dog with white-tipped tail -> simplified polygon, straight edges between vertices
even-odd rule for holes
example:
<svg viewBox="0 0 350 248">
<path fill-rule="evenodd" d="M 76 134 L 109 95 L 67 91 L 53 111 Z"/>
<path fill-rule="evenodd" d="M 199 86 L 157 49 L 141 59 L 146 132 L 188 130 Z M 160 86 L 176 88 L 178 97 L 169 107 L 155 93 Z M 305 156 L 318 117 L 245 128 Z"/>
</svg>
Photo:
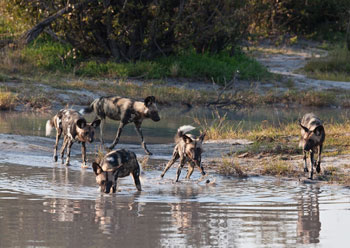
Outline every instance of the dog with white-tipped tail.
<svg viewBox="0 0 350 248">
<path fill-rule="evenodd" d="M 201 172 L 202 176 L 205 176 L 206 174 L 203 167 L 201 163 L 201 157 L 203 150 L 202 145 L 204 138 L 206 134 L 202 132 L 199 137 L 187 133 L 195 129 L 195 127 L 188 125 L 184 125 L 179 128 L 175 136 L 175 146 L 171 160 L 168 162 L 161 175 L 162 178 L 170 167 L 180 158 L 180 164 L 177 171 L 175 181 L 178 182 L 181 170 L 187 162 L 189 166 L 187 174 L 186 179 L 190 178 L 194 170 L 194 166 L 198 166 Z"/>
<path fill-rule="evenodd" d="M 74 142 L 77 141 L 82 144 L 82 167 L 88 167 L 87 163 L 86 152 L 86 142 L 92 143 L 94 139 L 94 133 L 96 128 L 100 125 L 101 121 L 98 119 L 88 124 L 84 117 L 76 111 L 72 109 L 61 109 L 57 114 L 47 121 L 46 126 L 46 136 L 49 136 L 51 132 L 55 127 L 56 131 L 56 140 L 54 148 L 54 161 L 57 162 L 58 158 L 57 152 L 59 140 L 63 133 L 64 139 L 63 144 L 61 150 L 61 155 L 62 165 L 64 162 L 64 154 L 67 150 L 67 156 L 65 164 L 66 166 L 70 165 L 70 158 L 71 148 Z"/>
</svg>

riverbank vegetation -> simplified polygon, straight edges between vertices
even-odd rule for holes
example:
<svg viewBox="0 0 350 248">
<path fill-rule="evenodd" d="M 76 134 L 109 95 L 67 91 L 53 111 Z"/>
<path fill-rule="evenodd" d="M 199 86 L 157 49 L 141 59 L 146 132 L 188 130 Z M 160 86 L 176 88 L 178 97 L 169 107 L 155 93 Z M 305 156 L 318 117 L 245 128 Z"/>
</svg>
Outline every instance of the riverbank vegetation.
<svg viewBox="0 0 350 248">
<path fill-rule="evenodd" d="M 241 177 L 243 175 L 268 175 L 284 177 L 299 178 L 307 176 L 303 171 L 302 152 L 299 147 L 300 133 L 300 128 L 297 122 L 286 124 L 282 124 L 275 126 L 264 120 L 260 125 L 252 126 L 248 129 L 244 127 L 244 123 L 239 123 L 234 125 L 223 117 L 219 117 L 211 122 L 195 120 L 207 134 L 207 139 L 247 139 L 253 143 L 244 146 L 227 154 L 223 154 L 223 161 L 218 164 L 211 165 L 217 172 L 221 174 Z M 322 160 L 328 162 L 323 162 L 322 173 L 315 176 L 317 180 L 330 183 L 338 183 L 346 185 L 350 185 L 350 165 L 349 167 L 350 143 L 349 139 L 350 133 L 350 121 L 345 116 L 343 120 L 329 121 L 324 124 L 326 132 L 326 141 L 323 149 Z M 333 160 L 330 158 L 338 158 Z"/>
<path fill-rule="evenodd" d="M 350 9 L 350 2 L 343 0 L 334 2 L 330 0 L 325 1 L 297 2 L 290 0 L 281 2 L 275 1 L 232 1 L 222 0 L 214 2 L 201 0 L 189 2 L 183 1 L 142 2 L 128 1 L 102 1 L 92 0 L 63 2 L 39 0 L 41 1 L 3 1 L 0 6 L 0 46 L 2 53 L 0 67 L 2 74 L 11 75 L 11 73 L 44 74 L 70 73 L 75 76 L 82 77 L 127 78 L 149 79 L 184 78 L 209 81 L 214 80 L 219 84 L 231 80 L 237 70 L 240 70 L 240 80 L 273 80 L 266 69 L 244 53 L 241 48 L 247 44 L 261 41 L 268 37 L 276 45 L 297 43 L 300 38 L 308 38 L 338 42 L 345 37 L 348 21 L 348 16 L 346 10 Z M 321 68 L 312 65 L 308 71 L 325 71 Z M 340 70 L 337 66 L 326 73 L 330 75 Z"/>
</svg>

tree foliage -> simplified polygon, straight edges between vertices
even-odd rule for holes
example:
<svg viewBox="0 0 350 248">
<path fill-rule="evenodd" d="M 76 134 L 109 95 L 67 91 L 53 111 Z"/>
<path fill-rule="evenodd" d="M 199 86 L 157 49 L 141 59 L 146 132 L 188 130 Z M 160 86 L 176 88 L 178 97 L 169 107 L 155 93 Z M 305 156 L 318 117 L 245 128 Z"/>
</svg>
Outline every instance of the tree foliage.
<svg viewBox="0 0 350 248">
<path fill-rule="evenodd" d="M 95 0 L 78 7 L 56 19 L 49 26 L 58 36 L 83 52 L 111 57 L 117 60 L 135 60 L 145 58 L 149 59 L 161 55 L 166 55 L 192 47 L 198 52 L 211 52 L 216 53 L 228 47 L 235 47 L 237 43 L 243 36 L 248 25 L 243 19 L 245 18 L 245 4 L 237 0 L 220 0 L 216 1 L 206 0 Z M 12 8 L 13 13 L 33 23 L 39 23 L 44 19 L 54 15 L 67 6 L 67 2 L 60 0 L 51 1 L 45 0 L 17 0 L 8 2 L 8 8 Z M 84 1 L 71 0 L 68 4 L 73 7 Z"/>
<path fill-rule="evenodd" d="M 310 36 L 322 35 L 328 38 L 337 32 L 345 33 L 349 20 L 350 0 L 220 0 L 77 0 L 4 0 L 6 9 L 14 18 L 31 25 L 33 33 L 38 34 L 45 28 L 48 33 L 61 41 L 68 43 L 84 54 L 103 56 L 119 61 L 132 61 L 142 59 L 151 59 L 158 56 L 178 53 L 189 48 L 194 48 L 197 53 L 217 53 L 225 49 L 234 49 L 247 34 L 258 34 L 268 38 L 271 34 L 300 34 Z M 30 41 L 32 37 L 27 33 L 27 40 Z"/>
<path fill-rule="evenodd" d="M 332 35 L 336 32 L 345 32 L 349 15 L 350 7 L 350 0 L 249 0 L 250 11 L 249 15 L 251 28 L 252 29 L 258 32 L 267 34 L 275 33 L 279 34 L 287 32 L 291 34 L 315 35 L 320 34 L 326 36 L 327 33 Z"/>
</svg>

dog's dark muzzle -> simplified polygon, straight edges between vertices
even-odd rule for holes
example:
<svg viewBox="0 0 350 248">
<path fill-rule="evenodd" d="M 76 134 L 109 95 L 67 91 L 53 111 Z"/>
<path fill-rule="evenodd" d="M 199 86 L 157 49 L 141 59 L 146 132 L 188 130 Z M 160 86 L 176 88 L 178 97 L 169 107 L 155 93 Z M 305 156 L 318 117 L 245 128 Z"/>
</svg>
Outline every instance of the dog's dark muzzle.
<svg viewBox="0 0 350 248">
<path fill-rule="evenodd" d="M 151 119 L 156 122 L 160 121 L 160 117 L 158 116 L 154 116 L 153 118 L 153 115 Z"/>
<path fill-rule="evenodd" d="M 101 192 L 106 193 L 106 194 L 110 193 L 111 189 L 113 184 L 112 181 L 108 181 L 105 186 L 104 188 L 101 188 Z"/>
</svg>

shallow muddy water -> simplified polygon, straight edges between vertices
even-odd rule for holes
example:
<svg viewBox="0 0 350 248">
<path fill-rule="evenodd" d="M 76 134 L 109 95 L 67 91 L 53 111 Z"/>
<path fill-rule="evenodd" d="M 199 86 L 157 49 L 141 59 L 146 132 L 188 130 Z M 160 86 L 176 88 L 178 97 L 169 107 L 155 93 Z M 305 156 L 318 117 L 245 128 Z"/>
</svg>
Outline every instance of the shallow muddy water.
<svg viewBox="0 0 350 248">
<path fill-rule="evenodd" d="M 350 221 L 350 189 L 338 186 L 304 184 L 294 180 L 289 181 L 266 177 L 253 177 L 246 179 L 224 177 L 209 171 L 210 184 L 199 180 L 199 170 L 194 171 L 191 180 L 184 180 L 185 172 L 183 170 L 180 183 L 172 183 L 175 177 L 176 165 L 169 170 L 164 179 L 160 179 L 161 170 L 155 169 L 145 170 L 142 179 L 142 192 L 137 192 L 131 177 L 120 179 L 117 194 L 104 195 L 97 191 L 94 174 L 91 169 L 80 169 L 80 149 L 78 144 L 73 145 L 72 166 L 66 167 L 52 161 L 53 136 L 43 138 L 45 122 L 51 115 L 45 114 L 1 113 L 0 118 L 0 218 L 0 247 L 141 247 L 348 247 L 350 240 L 348 228 Z M 155 123 L 147 120 L 143 126 L 145 139 L 150 143 L 150 150 L 156 154 L 147 161 L 148 165 L 162 165 L 170 158 L 172 151 L 172 140 L 178 126 L 185 124 L 193 124 L 193 116 L 209 122 L 212 116 L 211 111 L 174 109 L 168 108 L 161 111 L 162 121 Z M 246 128 L 265 120 L 275 125 L 296 120 L 301 114 L 295 111 L 272 109 L 244 110 L 227 114 L 233 125 L 246 119 Z M 139 160 L 147 159 L 140 147 L 138 138 L 131 125 L 123 132 L 120 147 L 127 147 L 137 153 Z M 341 121 L 347 116 L 347 112 L 331 109 L 316 112 L 327 121 L 334 119 Z M 106 136 L 113 137 L 116 131 L 115 123 L 110 121 L 107 128 Z M 211 147 L 206 153 L 204 159 L 214 156 L 220 157 L 220 151 Z M 90 162 L 96 145 L 92 144 L 88 147 Z"/>
<path fill-rule="evenodd" d="M 119 191 L 114 195 L 102 195 L 97 191 L 92 170 L 73 170 L 62 166 L 36 167 L 11 164 L 0 164 L 0 247 L 24 247 L 28 246 L 53 247 L 116 247 L 234 247 L 304 247 L 308 245 L 312 247 L 347 247 L 350 240 L 348 233 L 348 224 L 350 220 L 350 190 L 341 187 L 308 185 L 293 181 L 280 181 L 270 178 L 251 178 L 243 180 L 234 178 L 227 178 L 212 174 L 208 177 L 216 183 L 207 184 L 198 181 L 198 171 L 190 181 L 183 180 L 175 184 L 171 182 L 175 175 L 174 170 L 170 170 L 163 180 L 159 178 L 160 171 L 146 171 L 142 180 L 143 192 L 137 193 L 131 177 L 119 180 Z"/>
</svg>

